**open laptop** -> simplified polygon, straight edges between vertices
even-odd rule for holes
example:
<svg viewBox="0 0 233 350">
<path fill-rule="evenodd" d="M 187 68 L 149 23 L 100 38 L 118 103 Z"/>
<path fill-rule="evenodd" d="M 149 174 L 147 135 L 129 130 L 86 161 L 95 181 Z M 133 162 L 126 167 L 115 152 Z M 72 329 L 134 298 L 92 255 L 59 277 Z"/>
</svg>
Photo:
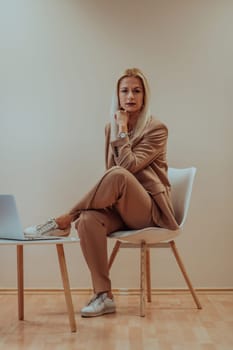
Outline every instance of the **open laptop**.
<svg viewBox="0 0 233 350">
<path fill-rule="evenodd" d="M 61 237 L 49 236 L 44 235 L 39 237 L 25 237 L 21 223 L 18 213 L 15 199 L 13 195 L 5 194 L 0 194 L 0 239 L 21 240 L 42 240 L 61 239 Z"/>
</svg>

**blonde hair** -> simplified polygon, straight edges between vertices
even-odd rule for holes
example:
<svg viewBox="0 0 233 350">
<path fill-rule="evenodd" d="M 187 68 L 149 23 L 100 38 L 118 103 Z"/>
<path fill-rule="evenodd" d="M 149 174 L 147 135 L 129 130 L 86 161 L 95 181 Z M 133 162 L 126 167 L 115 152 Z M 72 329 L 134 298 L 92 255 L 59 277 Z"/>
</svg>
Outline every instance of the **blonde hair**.
<svg viewBox="0 0 233 350">
<path fill-rule="evenodd" d="M 117 126 L 115 120 L 115 113 L 120 109 L 118 93 L 119 89 L 119 85 L 122 79 L 126 77 L 136 77 L 140 79 L 143 85 L 144 93 L 143 106 L 136 124 L 133 136 L 132 137 L 132 141 L 138 136 L 140 135 L 148 120 L 150 116 L 150 110 L 149 106 L 150 96 L 149 84 L 146 78 L 140 69 L 136 68 L 129 68 L 124 71 L 117 80 L 113 94 L 112 99 L 110 114 L 111 122 L 111 140 L 116 139 L 117 135 Z"/>
</svg>

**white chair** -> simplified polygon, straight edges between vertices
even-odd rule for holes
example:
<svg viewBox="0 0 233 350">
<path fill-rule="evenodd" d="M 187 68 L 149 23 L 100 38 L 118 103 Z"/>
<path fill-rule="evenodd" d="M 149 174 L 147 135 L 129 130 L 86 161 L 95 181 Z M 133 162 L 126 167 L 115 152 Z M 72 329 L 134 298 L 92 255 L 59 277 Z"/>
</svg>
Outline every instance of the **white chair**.
<svg viewBox="0 0 233 350">
<path fill-rule="evenodd" d="M 151 289 L 150 266 L 150 248 L 171 248 L 174 255 L 194 300 L 198 309 L 202 308 L 197 296 L 180 257 L 175 243 L 174 238 L 180 234 L 183 229 L 187 215 L 191 197 L 193 183 L 196 171 L 196 168 L 190 167 L 191 168 L 182 169 L 168 168 L 168 175 L 171 185 L 171 192 L 173 205 L 176 219 L 179 225 L 179 230 L 172 230 L 156 227 L 150 227 L 138 230 L 119 231 L 112 233 L 109 237 L 117 240 L 111 254 L 109 261 L 109 269 L 110 269 L 120 248 L 140 248 L 141 252 L 140 257 L 140 265 L 141 269 L 140 276 L 140 315 L 145 317 L 145 292 L 147 288 L 147 301 L 151 302 Z"/>
</svg>

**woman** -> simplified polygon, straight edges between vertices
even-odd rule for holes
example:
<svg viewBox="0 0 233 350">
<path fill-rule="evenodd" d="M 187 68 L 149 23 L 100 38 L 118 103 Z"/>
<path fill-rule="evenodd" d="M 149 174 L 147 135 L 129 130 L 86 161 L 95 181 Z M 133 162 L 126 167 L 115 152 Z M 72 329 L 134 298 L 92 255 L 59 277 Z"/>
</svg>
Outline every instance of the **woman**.
<svg viewBox="0 0 233 350">
<path fill-rule="evenodd" d="M 45 224 L 32 227 L 25 230 L 27 234 L 34 233 L 65 234 L 69 232 L 72 222 L 76 221 L 75 227 L 77 228 L 82 251 L 90 271 L 95 294 L 87 306 L 81 310 L 81 315 L 85 317 L 98 316 L 108 313 L 115 312 L 115 305 L 112 294 L 108 268 L 107 245 L 107 236 L 112 232 L 124 229 L 138 229 L 151 226 L 158 226 L 176 230 L 178 226 L 174 216 L 170 198 L 170 186 L 167 176 L 166 148 L 168 132 L 166 126 L 151 116 L 149 110 L 149 89 L 147 80 L 139 69 L 133 68 L 125 71 L 117 81 L 112 103 L 112 119 L 105 129 L 106 144 L 105 148 L 106 172 L 100 180 L 68 213 L 50 221 Z"/>
</svg>

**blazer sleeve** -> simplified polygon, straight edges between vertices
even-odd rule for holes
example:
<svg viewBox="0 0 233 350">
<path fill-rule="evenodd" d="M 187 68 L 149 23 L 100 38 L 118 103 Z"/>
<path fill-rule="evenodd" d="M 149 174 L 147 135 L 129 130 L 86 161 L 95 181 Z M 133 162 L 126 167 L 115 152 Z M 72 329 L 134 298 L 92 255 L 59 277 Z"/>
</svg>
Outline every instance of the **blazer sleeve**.
<svg viewBox="0 0 233 350">
<path fill-rule="evenodd" d="M 124 139 L 115 140 L 110 143 L 111 145 L 113 155 L 116 165 L 123 167 L 132 173 L 136 173 L 148 166 L 149 164 L 164 153 L 166 153 L 166 146 L 167 144 L 168 132 L 167 128 L 164 124 L 160 123 L 154 126 L 146 128 L 144 132 L 139 141 L 131 145 L 128 136 Z"/>
</svg>

